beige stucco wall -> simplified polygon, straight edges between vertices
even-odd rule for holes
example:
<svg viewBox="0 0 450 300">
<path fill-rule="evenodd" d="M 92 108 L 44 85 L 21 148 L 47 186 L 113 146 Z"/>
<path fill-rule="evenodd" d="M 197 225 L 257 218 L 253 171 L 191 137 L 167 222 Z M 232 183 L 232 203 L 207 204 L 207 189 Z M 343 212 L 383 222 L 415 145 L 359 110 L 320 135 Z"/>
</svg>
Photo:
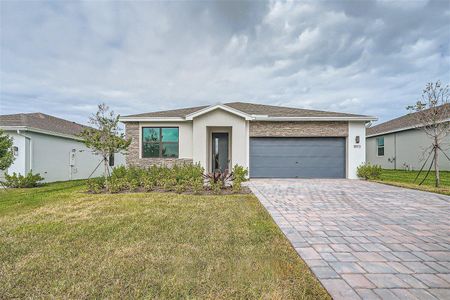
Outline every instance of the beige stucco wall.
<svg viewBox="0 0 450 300">
<path fill-rule="evenodd" d="M 262 121 L 250 122 L 250 137 L 346 137 L 348 134 L 348 122 L 322 121 L 294 122 L 284 122 Z"/>
<path fill-rule="evenodd" d="M 9 136 L 13 138 L 13 146 L 18 147 L 18 152 L 13 163 L 7 170 L 8 174 L 16 173 L 24 175 L 30 171 L 29 167 L 30 155 L 29 142 L 27 146 L 25 137 L 20 135 L 15 131 L 5 131 Z"/>
<path fill-rule="evenodd" d="M 357 167 L 365 163 L 366 161 L 366 153 L 365 132 L 366 134 L 365 122 L 348 122 L 348 134 L 346 146 L 347 148 L 346 154 L 347 153 L 346 161 L 347 167 L 347 179 L 357 179 Z M 356 137 L 359 136 L 359 143 L 356 142 Z"/>
<path fill-rule="evenodd" d="M 193 159 L 194 163 L 200 163 L 205 169 L 209 170 L 210 149 L 209 140 L 209 135 L 214 131 L 214 127 L 231 128 L 231 148 L 230 167 L 236 164 L 246 167 L 248 167 L 248 132 L 246 124 L 248 121 L 240 117 L 219 109 L 213 111 L 195 118 L 193 121 L 193 146 Z"/>
<path fill-rule="evenodd" d="M 209 170 L 210 164 L 210 137 L 211 133 L 217 131 L 222 132 L 226 130 L 230 132 L 230 167 L 237 164 L 248 167 L 248 131 L 247 120 L 219 109 L 197 117 L 193 121 L 173 122 L 128 122 L 125 124 L 127 137 L 132 137 L 132 142 L 128 150 L 127 161 L 127 165 L 134 165 L 146 167 L 154 164 L 171 166 L 174 164 L 188 162 L 200 163 L 207 170 Z M 141 143 L 141 131 L 143 127 L 179 127 L 179 159 L 167 158 L 142 158 Z"/>
<path fill-rule="evenodd" d="M 377 145 L 376 138 L 368 138 L 366 142 L 366 150 L 367 162 L 375 165 L 379 165 L 383 168 L 388 169 L 393 169 L 395 165 L 388 160 L 395 157 L 394 146 L 394 134 L 384 136 L 384 142 L 385 146 L 384 151 L 384 156 L 378 156 L 377 151 Z"/>
<path fill-rule="evenodd" d="M 367 154 L 367 161 L 373 164 L 381 165 L 382 168 L 391 169 L 405 169 L 405 165 L 409 165 L 414 170 L 419 170 L 422 166 L 424 162 L 423 154 L 424 150 L 432 144 L 432 140 L 423 131 L 416 129 L 405 131 L 384 135 L 383 135 L 385 142 L 385 155 L 381 157 L 377 156 L 377 152 L 376 137 L 371 137 L 366 140 Z M 450 170 L 450 161 L 447 160 L 441 152 L 440 155 L 439 164 L 442 170 Z M 444 140 L 444 147 L 446 147 L 447 155 L 450 156 L 450 133 Z M 390 158 L 396 158 L 395 163 L 387 161 Z M 427 164 L 427 168 L 431 161 L 431 157 Z"/>
</svg>

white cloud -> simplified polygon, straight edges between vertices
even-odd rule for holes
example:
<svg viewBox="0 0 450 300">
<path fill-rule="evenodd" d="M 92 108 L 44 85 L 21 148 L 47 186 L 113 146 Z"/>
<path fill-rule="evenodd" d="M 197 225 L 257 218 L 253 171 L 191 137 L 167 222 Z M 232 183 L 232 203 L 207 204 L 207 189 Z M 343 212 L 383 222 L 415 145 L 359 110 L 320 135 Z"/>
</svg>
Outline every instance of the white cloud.
<svg viewBox="0 0 450 300">
<path fill-rule="evenodd" d="M 443 2 L 402 2 L 401 5 L 375 1 L 355 2 L 280 1 L 262 2 L 55 2 L 45 3 L 23 2 L 1 2 L 0 61 L 0 112 L 5 113 L 40 111 L 83 122 L 102 100 L 122 114 L 126 114 L 228 101 L 247 101 L 319 109 L 344 111 L 381 116 L 382 120 L 405 113 L 404 107 L 418 98 L 425 82 L 441 79 L 445 81 L 450 79 L 450 8 Z"/>
</svg>

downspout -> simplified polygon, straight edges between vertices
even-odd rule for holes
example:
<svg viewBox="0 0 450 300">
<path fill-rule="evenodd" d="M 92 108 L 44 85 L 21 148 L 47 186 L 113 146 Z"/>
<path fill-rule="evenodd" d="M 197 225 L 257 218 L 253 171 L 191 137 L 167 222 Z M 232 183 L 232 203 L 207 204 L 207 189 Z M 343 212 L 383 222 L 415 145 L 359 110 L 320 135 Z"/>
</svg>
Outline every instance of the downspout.
<svg viewBox="0 0 450 300">
<path fill-rule="evenodd" d="M 33 150 L 32 152 L 33 147 L 32 138 L 22 133 L 21 133 L 19 129 L 17 129 L 17 133 L 18 135 L 23 137 L 27 139 L 29 139 L 30 143 L 29 155 L 30 167 L 30 171 L 32 171 L 33 167 L 33 154 L 32 156 Z M 25 171 L 27 171 L 26 169 Z M 26 175 L 25 173 L 24 175 Z"/>
<path fill-rule="evenodd" d="M 397 145 L 396 141 L 397 133 L 394 133 L 394 170 L 397 170 Z"/>
</svg>

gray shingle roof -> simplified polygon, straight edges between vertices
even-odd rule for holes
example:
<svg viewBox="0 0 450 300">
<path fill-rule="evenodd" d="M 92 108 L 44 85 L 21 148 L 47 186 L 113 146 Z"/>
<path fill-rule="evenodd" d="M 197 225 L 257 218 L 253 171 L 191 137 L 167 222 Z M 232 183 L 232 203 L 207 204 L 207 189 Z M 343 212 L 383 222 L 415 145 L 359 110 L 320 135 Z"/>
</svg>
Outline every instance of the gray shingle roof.
<svg viewBox="0 0 450 300">
<path fill-rule="evenodd" d="M 199 107 L 194 107 L 171 110 L 153 112 L 137 114 L 125 116 L 122 117 L 184 117 L 187 115 L 208 107 L 209 106 L 197 106 Z"/>
<path fill-rule="evenodd" d="M 377 125 L 367 129 L 366 134 L 367 136 L 376 135 L 380 135 L 384 133 L 400 131 L 406 129 L 404 128 L 409 128 L 414 127 L 419 125 L 414 115 L 421 112 L 416 113 L 411 113 L 395 119 Z M 446 111 L 447 113 L 445 119 L 450 118 L 450 103 L 445 105 Z"/>
<path fill-rule="evenodd" d="M 0 115 L 0 127 L 9 127 L 20 126 L 37 129 L 63 134 L 76 136 L 84 130 L 84 129 L 89 127 L 80 124 L 59 118 L 45 114 L 41 113 L 19 113 L 21 114 Z"/>
<path fill-rule="evenodd" d="M 226 106 L 233 108 L 250 115 L 267 115 L 270 117 L 366 117 L 368 116 L 343 113 L 313 110 L 278 106 L 276 106 L 240 102 L 233 102 L 231 103 L 225 103 Z M 125 116 L 123 117 L 180 117 L 182 118 L 189 114 L 193 113 L 209 106 L 200 106 L 198 107 L 184 108 L 180 109 L 145 113 Z"/>
</svg>

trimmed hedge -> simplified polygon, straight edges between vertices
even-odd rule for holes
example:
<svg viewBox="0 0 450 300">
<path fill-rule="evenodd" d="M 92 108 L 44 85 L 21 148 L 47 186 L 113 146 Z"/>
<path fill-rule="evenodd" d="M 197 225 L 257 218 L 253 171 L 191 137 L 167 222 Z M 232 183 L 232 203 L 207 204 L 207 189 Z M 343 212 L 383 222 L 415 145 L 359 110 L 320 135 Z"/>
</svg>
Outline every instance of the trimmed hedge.
<svg viewBox="0 0 450 300">
<path fill-rule="evenodd" d="M 183 164 L 181 165 L 176 165 L 171 168 L 164 166 L 152 166 L 148 168 L 129 167 L 121 166 L 115 168 L 107 181 L 102 177 L 89 179 L 87 182 L 88 191 L 92 193 L 100 193 L 107 192 L 112 193 L 142 191 L 171 191 L 181 193 L 185 192 L 199 194 L 208 191 L 219 195 L 227 186 L 231 186 L 234 192 L 240 192 L 242 189 L 241 183 L 246 180 L 248 171 L 241 166 L 235 165 L 232 172 L 204 174 L 204 168 L 197 164 Z M 221 180 L 214 180 L 211 178 L 219 179 Z"/>
<path fill-rule="evenodd" d="M 382 171 L 381 166 L 377 165 L 372 165 L 369 163 L 367 163 L 362 165 L 357 168 L 357 176 L 366 180 L 373 180 L 380 179 L 381 173 Z"/>
</svg>

